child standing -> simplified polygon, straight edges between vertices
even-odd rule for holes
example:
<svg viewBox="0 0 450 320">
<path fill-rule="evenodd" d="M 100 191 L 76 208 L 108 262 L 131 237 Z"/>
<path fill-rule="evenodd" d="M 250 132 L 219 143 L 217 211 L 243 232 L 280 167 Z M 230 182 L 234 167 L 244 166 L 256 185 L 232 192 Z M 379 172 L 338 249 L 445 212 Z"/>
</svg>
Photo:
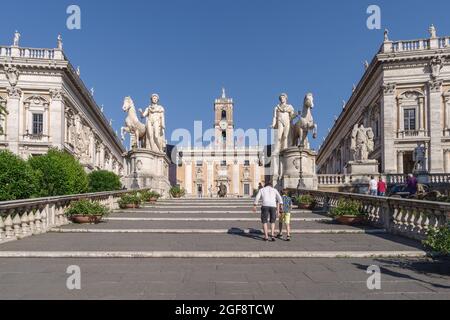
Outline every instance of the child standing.
<svg viewBox="0 0 450 320">
<path fill-rule="evenodd" d="M 282 199 L 283 201 L 281 205 L 280 203 L 280 210 L 281 214 L 279 220 L 279 233 L 277 237 L 280 239 L 282 238 L 282 234 L 283 224 L 285 224 L 287 233 L 286 241 L 291 241 L 291 230 L 290 225 L 292 206 L 292 202 L 291 198 L 287 195 L 287 190 L 283 190 L 282 193 Z"/>
</svg>

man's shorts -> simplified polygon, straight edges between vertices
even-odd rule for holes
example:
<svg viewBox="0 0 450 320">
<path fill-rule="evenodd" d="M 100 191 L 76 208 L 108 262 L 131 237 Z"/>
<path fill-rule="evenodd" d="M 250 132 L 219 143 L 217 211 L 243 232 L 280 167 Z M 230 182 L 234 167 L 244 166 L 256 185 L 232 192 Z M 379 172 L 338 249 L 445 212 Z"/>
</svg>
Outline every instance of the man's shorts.
<svg viewBox="0 0 450 320">
<path fill-rule="evenodd" d="M 282 213 L 280 217 L 280 222 L 286 224 L 290 224 L 291 218 L 291 213 L 289 212 L 285 213 Z"/>
<path fill-rule="evenodd" d="M 262 207 L 261 210 L 261 222 L 264 224 L 268 223 L 270 217 L 270 223 L 275 223 L 277 218 L 277 208 L 275 207 Z"/>
</svg>

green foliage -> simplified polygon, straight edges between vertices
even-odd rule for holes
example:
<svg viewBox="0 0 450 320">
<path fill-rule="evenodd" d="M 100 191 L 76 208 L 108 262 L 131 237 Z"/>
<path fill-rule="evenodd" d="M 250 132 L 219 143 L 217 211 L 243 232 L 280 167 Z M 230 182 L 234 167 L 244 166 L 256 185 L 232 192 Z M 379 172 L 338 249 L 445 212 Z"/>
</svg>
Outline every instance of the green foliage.
<svg viewBox="0 0 450 320">
<path fill-rule="evenodd" d="M 119 176 L 112 172 L 104 170 L 100 170 L 92 172 L 88 175 L 89 185 L 89 192 L 98 192 L 113 191 L 120 190 L 122 187 Z"/>
<path fill-rule="evenodd" d="M 423 243 L 430 248 L 435 252 L 444 255 L 450 255 L 450 222 L 447 226 L 436 229 L 436 228 L 429 231 L 427 238 Z"/>
<path fill-rule="evenodd" d="M 0 201 L 14 200 L 30 198 L 36 196 L 38 188 L 38 176 L 29 165 L 26 161 L 8 151 L 0 151 Z"/>
<path fill-rule="evenodd" d="M 360 210 L 362 205 L 360 201 L 354 200 L 343 199 L 338 201 L 337 207 L 331 209 L 330 215 L 333 217 L 344 216 L 365 216 L 365 214 L 360 212 L 362 211 Z"/>
<path fill-rule="evenodd" d="M 88 200 L 81 200 L 71 203 L 70 207 L 66 210 L 65 214 L 69 217 L 76 215 L 89 216 L 104 216 L 108 214 L 109 210 L 98 202 L 92 202 Z"/>
<path fill-rule="evenodd" d="M 162 196 L 158 193 L 153 191 L 145 191 L 141 193 L 141 197 L 142 201 L 148 202 L 153 199 L 158 199 Z"/>
<path fill-rule="evenodd" d="M 179 187 L 180 186 L 173 186 L 169 191 L 172 197 L 175 198 L 180 198 L 184 196 L 185 195 L 185 191 L 184 189 Z"/>
<path fill-rule="evenodd" d="M 39 173 L 39 184 L 40 188 L 39 193 L 40 198 L 41 197 L 67 195 L 84 193 L 88 191 L 88 178 L 82 166 L 73 156 L 66 152 L 52 149 L 45 155 L 31 158 L 29 161 L 31 167 Z"/>
<path fill-rule="evenodd" d="M 295 198 L 296 203 L 300 205 L 300 204 L 305 205 L 310 205 L 314 203 L 314 200 L 312 196 L 308 195 L 302 195 L 300 196 Z"/>
<path fill-rule="evenodd" d="M 137 206 L 139 206 L 140 205 L 142 201 L 141 196 L 136 193 L 132 193 L 130 194 L 126 194 L 120 197 L 122 198 L 118 200 L 119 207 L 120 205 L 121 207 L 126 205 L 133 204 Z"/>
</svg>

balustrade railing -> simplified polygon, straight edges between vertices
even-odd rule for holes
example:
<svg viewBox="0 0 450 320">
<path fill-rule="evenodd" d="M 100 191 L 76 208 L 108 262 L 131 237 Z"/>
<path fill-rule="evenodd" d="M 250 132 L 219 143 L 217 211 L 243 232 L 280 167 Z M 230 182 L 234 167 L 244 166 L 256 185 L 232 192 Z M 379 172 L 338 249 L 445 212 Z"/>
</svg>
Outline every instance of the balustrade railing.
<svg viewBox="0 0 450 320">
<path fill-rule="evenodd" d="M 33 235 L 45 233 L 50 229 L 54 227 L 58 227 L 69 223 L 68 219 L 65 214 L 66 209 L 69 207 L 71 202 L 83 199 L 88 199 L 93 201 L 97 201 L 111 210 L 118 209 L 118 199 L 123 195 L 134 191 L 125 191 L 107 192 L 55 197 L 0 202 L 0 243 L 24 238 Z"/>
<path fill-rule="evenodd" d="M 318 183 L 321 185 L 341 185 L 346 184 L 350 182 L 350 177 L 345 175 L 339 174 L 334 174 L 336 175 L 330 174 L 320 174 L 322 175 L 318 175 Z"/>
<path fill-rule="evenodd" d="M 444 203 L 427 201 L 403 199 L 398 198 L 376 197 L 366 195 L 354 194 L 308 190 L 300 190 L 300 194 L 309 194 L 314 198 L 318 207 L 323 209 L 328 212 L 333 208 L 337 206 L 340 200 L 358 200 L 361 204 L 361 212 L 366 213 L 369 223 L 377 227 L 381 227 L 390 233 L 399 235 L 418 240 L 424 240 L 430 229 L 446 226 L 450 220 L 450 203 Z"/>
</svg>

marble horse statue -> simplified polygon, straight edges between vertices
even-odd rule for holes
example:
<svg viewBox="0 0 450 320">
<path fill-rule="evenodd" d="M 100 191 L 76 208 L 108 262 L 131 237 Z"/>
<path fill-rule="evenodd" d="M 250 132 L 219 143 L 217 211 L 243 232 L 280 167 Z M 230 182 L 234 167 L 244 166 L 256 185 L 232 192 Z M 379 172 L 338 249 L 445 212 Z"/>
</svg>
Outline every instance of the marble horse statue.
<svg viewBox="0 0 450 320">
<path fill-rule="evenodd" d="M 122 110 L 128 114 L 125 121 L 125 127 L 121 127 L 121 135 L 122 141 L 125 140 L 125 132 L 129 133 L 131 137 L 131 147 L 133 148 L 146 147 L 146 128 L 145 124 L 144 124 L 139 121 L 134 103 L 131 97 L 125 97 L 123 106 Z"/>
<path fill-rule="evenodd" d="M 314 108 L 313 93 L 308 93 L 304 99 L 303 109 L 301 114 L 299 113 L 300 118 L 297 123 L 293 126 L 292 133 L 292 146 L 298 146 L 302 147 L 306 149 L 310 149 L 308 138 L 308 134 L 311 130 L 313 133 L 313 138 L 316 139 L 317 137 L 317 125 L 314 121 L 311 110 Z"/>
</svg>

